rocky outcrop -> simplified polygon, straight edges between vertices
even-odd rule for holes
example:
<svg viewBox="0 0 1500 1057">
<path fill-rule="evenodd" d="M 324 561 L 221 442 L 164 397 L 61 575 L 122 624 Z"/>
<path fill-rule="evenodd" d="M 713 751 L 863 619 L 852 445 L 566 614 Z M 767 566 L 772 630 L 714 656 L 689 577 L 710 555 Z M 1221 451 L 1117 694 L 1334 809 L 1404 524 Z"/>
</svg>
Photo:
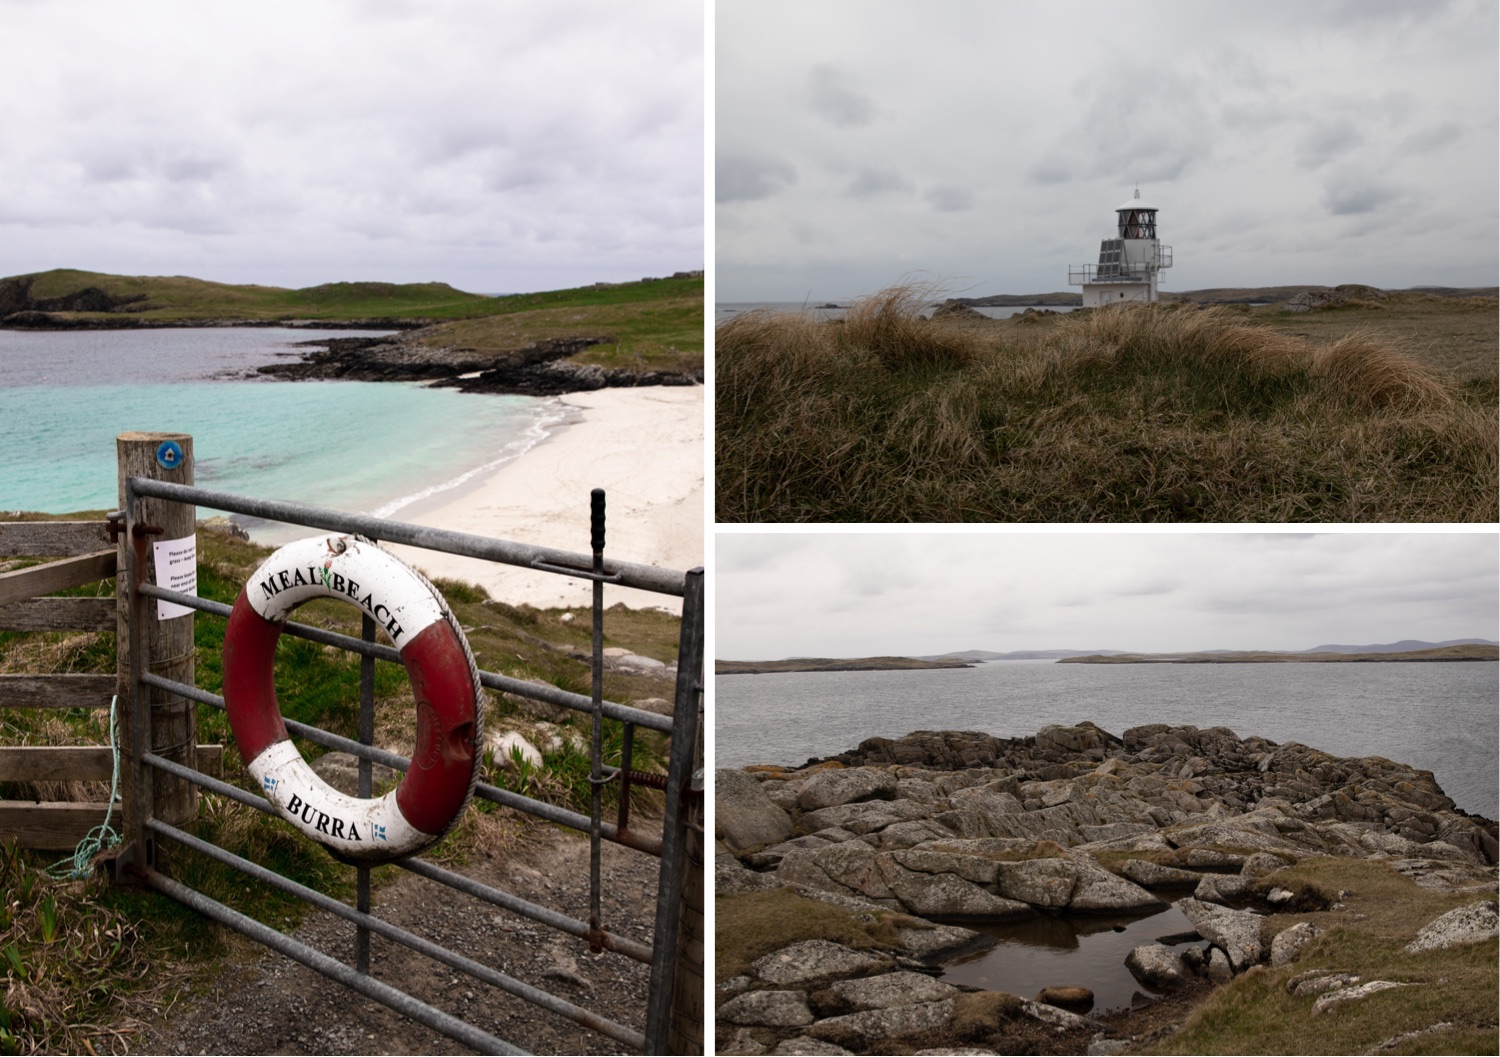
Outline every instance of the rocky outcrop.
<svg viewBox="0 0 1500 1057">
<path fill-rule="evenodd" d="M 1241 738 L 1228 729 L 1152 724 L 1131 728 L 1118 738 L 1087 722 L 1071 727 L 1049 726 L 1032 737 L 1004 739 L 981 733 L 918 731 L 899 739 L 873 738 L 826 761 L 847 768 L 883 768 L 927 795 L 909 799 L 936 808 L 927 815 L 961 836 L 1049 839 L 1070 847 L 1102 840 L 1104 827 L 1136 827 L 1139 832 L 1162 830 L 1174 848 L 1220 846 L 1268 853 L 1286 862 L 1310 854 L 1385 855 L 1390 858 L 1455 859 L 1486 866 L 1500 859 L 1495 823 L 1460 813 L 1428 772 L 1377 757 L 1342 758 L 1296 743 L 1278 744 L 1259 737 Z M 1174 863 L 1178 867 L 1243 866 L 1244 855 L 1231 862 Z M 779 776 L 795 784 L 802 771 Z"/>
<path fill-rule="evenodd" d="M 1163 906 L 1162 890 L 1191 923 L 1203 945 L 1180 950 L 1181 936 L 1136 948 L 1126 965 L 1146 987 L 1163 991 L 1222 983 L 1261 964 L 1291 965 L 1322 933 L 1316 924 L 1282 922 L 1273 935 L 1264 914 L 1328 909 L 1334 899 L 1281 872 L 1311 856 L 1377 859 L 1433 888 L 1493 884 L 1496 824 L 1458 811 L 1429 774 L 1382 758 L 1342 759 L 1303 745 L 1240 737 L 1228 729 L 1146 724 L 1116 736 L 1089 723 L 1044 728 L 1032 737 L 1003 739 L 980 733 L 919 731 L 900 739 L 870 738 L 851 751 L 795 769 L 770 767 L 724 772 L 716 794 L 724 851 L 717 869 L 721 893 L 784 885 L 863 914 L 932 921 L 949 933 L 895 955 L 797 945 L 758 963 L 749 991 L 803 991 L 813 1022 L 803 1024 L 796 1000 L 782 995 L 733 1006 L 740 1044 L 771 1052 L 799 1044 L 878 1053 L 887 1040 L 954 1046 L 1047 1023 L 1066 1032 L 1096 1023 L 1049 1004 L 998 992 L 948 993 L 942 984 L 909 974 L 925 958 L 952 951 L 966 933 L 954 924 L 1066 913 L 1125 912 Z M 1413 944 L 1439 942 L 1461 916 L 1477 941 L 1496 934 L 1496 904 L 1484 901 L 1433 922 Z M 1325 970 L 1299 982 L 1298 996 L 1357 990 L 1361 981 Z M 800 966 L 818 951 L 820 960 L 804 968 L 779 968 L 783 955 Z M 1324 1003 L 1327 1011 L 1370 991 Z M 925 933 L 902 928 L 904 944 Z"/>
</svg>

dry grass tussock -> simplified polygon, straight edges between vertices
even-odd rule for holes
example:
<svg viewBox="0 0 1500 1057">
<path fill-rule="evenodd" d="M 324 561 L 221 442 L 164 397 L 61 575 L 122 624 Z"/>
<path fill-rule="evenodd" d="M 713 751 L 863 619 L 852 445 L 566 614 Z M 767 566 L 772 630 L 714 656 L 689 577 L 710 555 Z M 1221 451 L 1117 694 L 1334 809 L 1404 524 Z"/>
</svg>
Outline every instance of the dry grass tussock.
<svg viewBox="0 0 1500 1057">
<path fill-rule="evenodd" d="M 1492 402 L 1451 384 L 1366 333 L 1319 343 L 1250 322 L 1241 313 L 1166 305 L 1122 306 L 1019 324 L 959 318 L 922 319 L 929 292 L 902 287 L 853 306 L 843 322 L 820 323 L 799 314 L 748 313 L 720 327 L 716 339 L 718 518 L 723 521 L 1489 521 L 1495 518 L 1497 414 Z"/>
<path fill-rule="evenodd" d="M 51 880 L 12 848 L 0 848 L 0 883 L 5 903 L 0 909 L 0 964 L 6 974 L 4 1000 L 0 1007 L 0 1049 L 7 1053 L 123 1053 L 131 1050 L 131 1038 L 141 1026 L 141 1019 L 169 1006 L 191 973 L 185 964 L 157 964 L 130 917 L 103 901 L 104 880 L 61 882 Z"/>
</svg>

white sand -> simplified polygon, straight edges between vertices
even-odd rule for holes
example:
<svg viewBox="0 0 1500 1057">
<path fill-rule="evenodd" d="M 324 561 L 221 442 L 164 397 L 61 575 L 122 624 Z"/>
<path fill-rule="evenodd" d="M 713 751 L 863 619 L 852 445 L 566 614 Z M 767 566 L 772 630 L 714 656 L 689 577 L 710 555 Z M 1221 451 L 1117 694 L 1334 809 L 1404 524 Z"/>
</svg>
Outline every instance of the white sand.
<svg viewBox="0 0 1500 1057">
<path fill-rule="evenodd" d="M 705 510 L 704 389 L 700 385 L 601 390 L 564 396 L 562 402 L 581 411 L 581 420 L 561 427 L 529 452 L 432 507 L 401 510 L 392 515 L 400 520 L 585 554 L 590 553 L 590 492 L 595 486 L 606 489 L 606 557 L 682 570 L 703 564 Z M 452 578 L 484 586 L 494 599 L 542 607 L 589 605 L 593 594 L 590 581 L 400 546 L 392 549 L 432 577 Z M 681 602 L 673 596 L 606 585 L 604 603 L 678 610 Z"/>
</svg>

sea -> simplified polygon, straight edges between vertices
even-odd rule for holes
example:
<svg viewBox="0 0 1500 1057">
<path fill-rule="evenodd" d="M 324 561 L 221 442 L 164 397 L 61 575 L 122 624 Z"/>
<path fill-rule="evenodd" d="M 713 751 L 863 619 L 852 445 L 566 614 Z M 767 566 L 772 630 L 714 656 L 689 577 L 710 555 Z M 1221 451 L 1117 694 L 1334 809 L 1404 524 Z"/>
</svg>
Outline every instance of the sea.
<svg viewBox="0 0 1500 1057">
<path fill-rule="evenodd" d="M 415 383 L 275 380 L 255 374 L 255 367 L 302 356 L 296 343 L 329 337 L 372 336 L 382 332 L 252 327 L 50 332 L 0 330 L 0 510 L 58 513 L 117 509 L 115 435 L 129 430 L 191 433 L 198 486 L 264 498 L 308 503 L 350 512 L 397 518 L 425 502 L 439 502 L 473 479 L 529 450 L 566 419 L 567 409 L 556 399 L 462 393 Z M 307 531 L 239 517 L 256 541 L 278 545 Z"/>
<path fill-rule="evenodd" d="M 1029 736 L 1045 725 L 1091 721 L 1114 735 L 1147 722 L 1228 727 L 1241 737 L 1260 736 L 1281 743 L 1296 741 L 1339 756 L 1380 756 L 1429 771 L 1460 808 L 1494 819 L 1500 815 L 1500 710 L 1500 664 L 1481 662 L 1102 665 L 1009 660 L 960 669 L 716 676 L 714 686 L 715 766 L 792 765 L 850 750 L 871 736 L 898 738 L 916 730 L 966 730 L 1006 737 Z"/>
<path fill-rule="evenodd" d="M 719 325 L 744 313 L 759 310 L 768 310 L 774 312 L 802 312 L 817 320 L 841 319 L 854 300 L 846 298 L 834 300 L 811 300 L 804 302 L 718 302 L 715 306 L 715 326 Z M 1057 312 L 1071 312 L 1075 306 L 1021 306 L 974 307 L 977 312 L 994 319 L 1004 319 L 1024 312 L 1028 308 L 1045 309 Z M 930 308 L 924 311 L 924 316 L 930 316 L 934 309 Z"/>
</svg>

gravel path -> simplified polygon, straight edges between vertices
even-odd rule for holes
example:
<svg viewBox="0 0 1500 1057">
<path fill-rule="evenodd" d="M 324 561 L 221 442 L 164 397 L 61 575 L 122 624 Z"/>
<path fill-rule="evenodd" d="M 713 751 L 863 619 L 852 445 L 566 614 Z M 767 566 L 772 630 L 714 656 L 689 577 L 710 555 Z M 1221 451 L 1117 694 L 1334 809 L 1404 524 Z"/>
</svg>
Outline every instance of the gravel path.
<svg viewBox="0 0 1500 1057">
<path fill-rule="evenodd" d="M 272 951 L 226 965 L 202 996 L 185 1003 L 137 1040 L 136 1052 L 170 1054 L 463 1054 L 469 1049 Z M 644 1031 L 649 966 L 613 953 L 591 954 L 584 942 L 414 875 L 404 874 L 374 893 L 375 914 L 383 919 L 637 1031 Z M 624 1045 L 374 935 L 371 942 L 371 975 L 532 1053 L 601 1054 L 632 1052 Z M 532 826 L 525 841 L 505 854 L 459 871 L 484 883 L 587 921 L 589 841 L 551 827 Z M 659 862 L 655 858 L 604 842 L 602 916 L 609 930 L 650 945 Z M 322 912 L 312 912 L 293 933 L 299 940 L 352 965 L 354 925 Z"/>
</svg>

